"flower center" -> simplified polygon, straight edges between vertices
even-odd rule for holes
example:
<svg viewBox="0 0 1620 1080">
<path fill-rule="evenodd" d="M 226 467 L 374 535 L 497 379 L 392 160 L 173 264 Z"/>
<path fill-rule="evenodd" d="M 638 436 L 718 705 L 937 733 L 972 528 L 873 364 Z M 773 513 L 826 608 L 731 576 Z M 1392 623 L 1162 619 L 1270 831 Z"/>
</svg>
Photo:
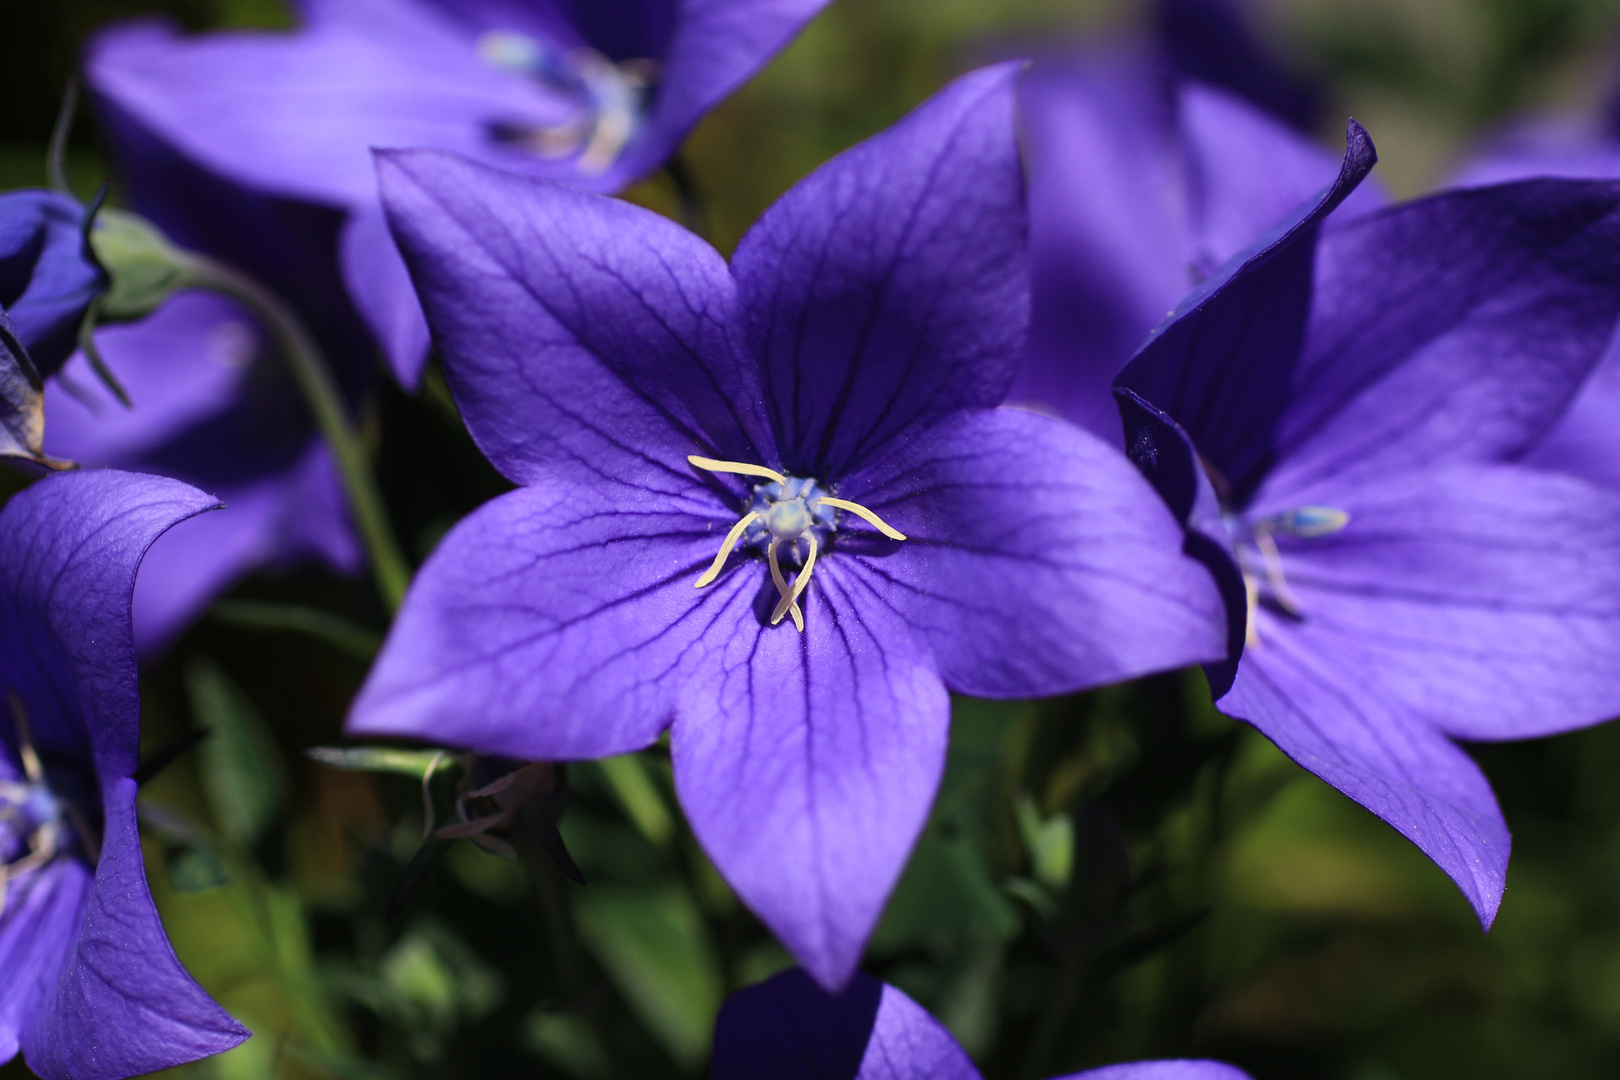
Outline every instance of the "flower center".
<svg viewBox="0 0 1620 1080">
<path fill-rule="evenodd" d="M 1256 615 L 1261 602 L 1269 604 L 1296 618 L 1303 617 L 1303 608 L 1287 583 L 1276 536 L 1314 539 L 1339 531 L 1349 522 L 1349 513 L 1332 507 L 1306 505 L 1251 521 L 1235 513 L 1224 513 L 1223 520 L 1242 571 L 1247 597 L 1246 645 L 1253 646 L 1259 643 Z"/>
<path fill-rule="evenodd" d="M 832 497 L 815 479 L 790 477 L 758 465 L 690 456 L 689 463 L 702 470 L 762 478 L 763 482 L 755 485 L 745 515 L 731 528 L 710 568 L 694 584 L 700 589 L 716 580 L 739 539 L 764 553 L 780 597 L 769 621 L 773 626 L 790 614 L 798 630 L 803 633 L 804 622 L 797 600 L 808 584 L 820 550 L 826 547 L 837 528 L 839 510 L 854 514 L 891 539 L 903 542 L 907 537 L 887 524 L 874 512 L 860 504 Z M 798 562 L 800 569 L 790 586 L 781 568 L 781 550 Z"/>
<path fill-rule="evenodd" d="M 476 44 L 482 61 L 494 69 L 530 79 L 580 103 L 574 115 L 564 122 L 548 125 L 497 124 L 492 131 L 497 141 L 549 160 L 575 157 L 578 170 L 585 176 L 601 176 L 615 163 L 641 123 L 645 99 L 655 80 L 657 64 L 650 60 L 630 60 L 617 64 L 595 50 L 584 47 L 561 51 L 525 33 L 497 30 L 484 33 Z"/>
<path fill-rule="evenodd" d="M 23 774 L 20 779 L 0 778 L 0 913 L 4 912 L 10 883 L 48 864 L 69 840 L 68 807 L 53 794 L 31 740 L 21 700 L 15 693 L 9 693 L 9 700 L 18 738 L 17 757 Z"/>
</svg>

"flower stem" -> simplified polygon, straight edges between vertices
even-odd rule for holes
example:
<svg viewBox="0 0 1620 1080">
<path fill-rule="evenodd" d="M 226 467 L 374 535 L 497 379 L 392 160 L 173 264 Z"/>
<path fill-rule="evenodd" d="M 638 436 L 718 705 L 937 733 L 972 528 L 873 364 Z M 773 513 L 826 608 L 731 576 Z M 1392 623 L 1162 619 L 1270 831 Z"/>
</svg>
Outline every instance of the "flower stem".
<svg viewBox="0 0 1620 1080">
<path fill-rule="evenodd" d="M 390 613 L 398 610 L 411 576 L 409 567 L 394 540 L 380 496 L 359 437 L 346 414 L 343 399 L 329 364 L 300 318 L 274 294 L 236 269 L 197 253 L 187 253 L 188 285 L 222 294 L 245 305 L 267 325 L 287 363 L 338 466 L 350 509 L 368 554 L 376 585 Z"/>
</svg>

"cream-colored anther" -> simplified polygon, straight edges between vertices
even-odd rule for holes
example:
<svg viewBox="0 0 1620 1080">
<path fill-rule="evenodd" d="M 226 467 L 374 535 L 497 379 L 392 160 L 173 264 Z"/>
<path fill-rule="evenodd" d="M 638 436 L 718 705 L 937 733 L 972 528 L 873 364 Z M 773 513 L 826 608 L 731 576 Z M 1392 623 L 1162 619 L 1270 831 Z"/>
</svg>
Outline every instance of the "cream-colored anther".
<svg viewBox="0 0 1620 1080">
<path fill-rule="evenodd" d="M 689 454 L 687 461 L 696 467 L 709 471 L 762 477 L 784 485 L 787 479 L 781 474 L 765 467 L 746 463 L 714 459 Z"/>
<path fill-rule="evenodd" d="M 756 512 L 750 512 L 738 521 L 730 530 L 710 567 L 695 583 L 695 587 L 702 588 L 714 581 L 722 570 L 729 556 L 745 529 L 761 515 Z"/>
<path fill-rule="evenodd" d="M 822 496 L 813 500 L 817 505 L 823 504 L 853 513 L 869 523 L 890 539 L 901 541 L 907 540 L 907 536 L 890 526 L 871 510 L 857 503 L 837 498 Z"/>
</svg>

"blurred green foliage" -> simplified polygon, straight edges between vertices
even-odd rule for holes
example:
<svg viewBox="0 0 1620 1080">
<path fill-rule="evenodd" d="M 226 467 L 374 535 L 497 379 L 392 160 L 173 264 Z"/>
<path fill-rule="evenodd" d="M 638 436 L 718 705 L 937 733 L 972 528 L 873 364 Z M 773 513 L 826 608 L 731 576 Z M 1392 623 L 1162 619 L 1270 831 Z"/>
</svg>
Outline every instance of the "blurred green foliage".
<svg viewBox="0 0 1620 1080">
<path fill-rule="evenodd" d="M 1196 672 L 1036 705 L 957 701 L 947 776 L 932 818 L 871 945 L 868 966 L 940 1015 L 995 1080 L 1030 1080 L 1112 1060 L 1193 1054 L 1225 1057 L 1265 1080 L 1596 1079 L 1620 1075 L 1620 727 L 1477 750 L 1516 837 L 1506 901 L 1488 937 L 1445 877 L 1395 833 L 1297 768 L 1255 733 L 1216 714 Z M 341 743 L 341 719 L 386 623 L 365 585 L 310 571 L 246 582 L 144 679 L 144 741 L 152 752 L 202 726 L 211 734 L 143 790 L 149 876 L 176 949 L 200 982 L 258 1034 L 236 1052 L 174 1072 L 183 1080 L 405 1080 L 412 1077 L 638 1077 L 700 1075 L 723 995 L 792 963 L 706 861 L 678 810 L 666 749 L 574 767 L 563 836 L 590 883 L 578 887 L 544 859 L 518 864 L 458 841 L 424 877 L 400 919 L 384 918 L 404 867 L 423 844 L 422 757 L 369 761 L 379 772 L 326 767 L 305 751 Z M 1261 30 L 1333 92 L 1329 142 L 1354 113 L 1379 140 L 1384 178 L 1403 194 L 1424 191 L 1481 129 L 1520 108 L 1594 108 L 1614 86 L 1617 0 L 1256 0 Z M 1110 0 L 838 0 L 783 57 L 702 125 L 684 154 L 717 245 L 728 250 L 763 207 L 822 160 L 895 120 L 954 73 L 983 60 L 1144 21 L 1139 6 Z M 51 118 L 86 34 L 110 19 L 161 10 L 195 28 L 286 25 L 276 0 L 55 0 L 9 6 L 0 45 L 0 185 L 40 183 Z M 505 486 L 475 453 L 434 380 L 418 401 L 381 389 L 373 426 L 389 506 L 420 555 L 460 516 Z M 81 185 L 106 173 L 92 124 L 79 125 L 70 160 Z M 675 188 L 657 176 L 632 197 L 675 214 Z M 437 774 L 428 789 L 443 811 L 448 794 Z M 0 474 L 0 495 L 22 482 Z"/>
</svg>

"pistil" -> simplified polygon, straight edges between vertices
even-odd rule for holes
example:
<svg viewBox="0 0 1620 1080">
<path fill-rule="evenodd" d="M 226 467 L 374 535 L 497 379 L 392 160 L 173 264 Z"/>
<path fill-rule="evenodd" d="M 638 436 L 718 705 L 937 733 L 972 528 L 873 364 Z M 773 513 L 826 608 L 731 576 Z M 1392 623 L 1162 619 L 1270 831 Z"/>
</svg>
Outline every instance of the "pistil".
<svg viewBox="0 0 1620 1080">
<path fill-rule="evenodd" d="M 1235 515 L 1227 515 L 1227 524 L 1243 577 L 1246 595 L 1246 646 L 1253 647 L 1260 644 L 1257 622 L 1257 613 L 1261 598 L 1260 582 L 1263 576 L 1270 599 L 1290 616 L 1302 618 L 1305 610 L 1287 582 L 1280 551 L 1275 538 L 1280 535 L 1306 539 L 1318 538 L 1339 531 L 1349 522 L 1349 513 L 1332 507 L 1307 505 L 1245 523 Z M 1251 544 L 1260 556 L 1260 566 L 1256 568 L 1244 553 L 1245 543 Z"/>
<path fill-rule="evenodd" d="M 771 575 L 780 597 L 768 621 L 774 626 L 790 615 L 800 633 L 805 626 L 798 600 L 808 585 L 822 547 L 836 530 L 838 510 L 856 515 L 890 539 L 905 541 L 905 536 L 864 505 L 826 495 L 816 480 L 790 477 L 764 466 L 695 456 L 688 457 L 689 463 L 702 470 L 760 478 L 764 482 L 755 486 L 749 511 L 730 529 L 710 568 L 694 583 L 700 589 L 715 581 L 738 543 L 753 527 L 760 531 L 754 542 L 763 544 Z M 796 554 L 801 539 L 808 544 L 802 567 L 790 584 L 782 570 L 778 551 L 785 546 Z"/>
</svg>

